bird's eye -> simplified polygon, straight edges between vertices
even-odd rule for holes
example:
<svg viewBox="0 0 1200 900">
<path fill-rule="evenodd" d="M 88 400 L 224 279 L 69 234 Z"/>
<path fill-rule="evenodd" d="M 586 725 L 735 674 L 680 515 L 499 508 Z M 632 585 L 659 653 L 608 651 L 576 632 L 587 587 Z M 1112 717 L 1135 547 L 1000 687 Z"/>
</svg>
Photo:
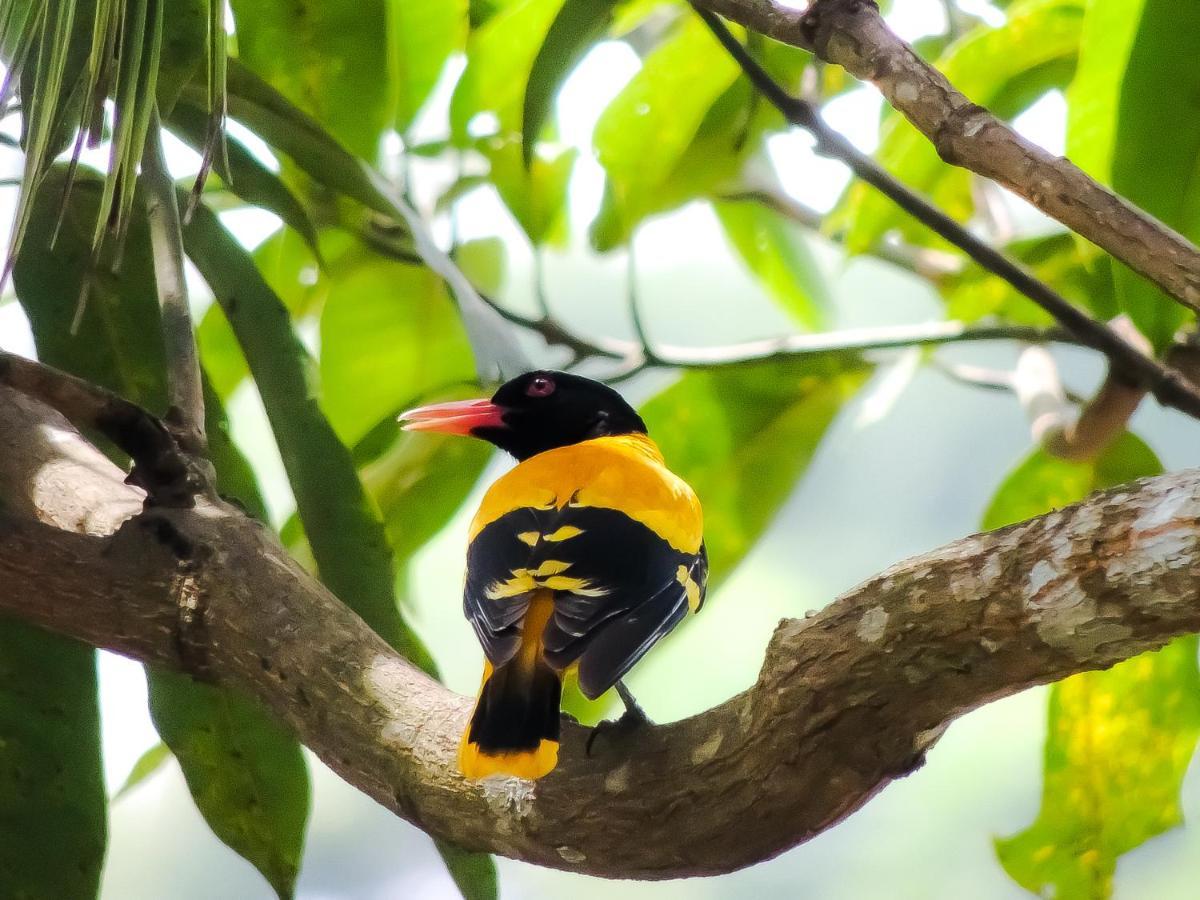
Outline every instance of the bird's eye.
<svg viewBox="0 0 1200 900">
<path fill-rule="evenodd" d="M 531 380 L 526 389 L 526 394 L 531 397 L 545 397 L 550 395 L 554 392 L 556 387 L 555 382 L 551 378 L 544 376 L 537 376 Z"/>
</svg>

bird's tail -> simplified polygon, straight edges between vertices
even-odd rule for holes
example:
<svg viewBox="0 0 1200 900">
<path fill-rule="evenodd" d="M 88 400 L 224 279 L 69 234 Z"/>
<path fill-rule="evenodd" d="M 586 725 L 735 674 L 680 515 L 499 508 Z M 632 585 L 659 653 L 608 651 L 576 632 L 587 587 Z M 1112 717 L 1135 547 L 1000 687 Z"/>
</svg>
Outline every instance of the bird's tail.
<svg viewBox="0 0 1200 900">
<path fill-rule="evenodd" d="M 553 610 L 553 602 L 549 595 L 537 594 L 531 601 L 522 630 L 522 643 L 512 659 L 498 668 L 485 664 L 483 681 L 473 715 L 460 743 L 459 768 L 467 778 L 477 779 L 496 774 L 535 779 L 542 777 L 555 767 L 558 757 L 561 689 L 561 675 L 545 662 L 542 652 L 542 633 Z"/>
</svg>

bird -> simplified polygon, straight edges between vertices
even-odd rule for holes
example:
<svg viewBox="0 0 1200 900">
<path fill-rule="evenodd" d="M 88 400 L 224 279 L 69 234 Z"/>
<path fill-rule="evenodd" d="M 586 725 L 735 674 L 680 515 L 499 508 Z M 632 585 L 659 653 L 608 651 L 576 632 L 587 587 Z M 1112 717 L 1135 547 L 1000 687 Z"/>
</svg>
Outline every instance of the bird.
<svg viewBox="0 0 1200 900">
<path fill-rule="evenodd" d="M 495 775 L 536 780 L 555 768 L 558 758 L 563 677 L 575 670 L 581 692 L 592 700 L 616 686 L 632 722 L 646 718 L 620 680 L 658 640 L 704 603 L 708 569 L 701 504 L 694 490 L 668 467 L 642 419 L 616 390 L 584 376 L 538 369 L 501 384 L 491 398 L 435 404 L 410 410 L 398 417 L 406 430 L 470 436 L 485 440 L 514 457 L 518 463 L 489 486 L 469 527 L 463 609 L 485 654 L 483 680 L 457 755 L 460 772 L 472 781 Z"/>
</svg>

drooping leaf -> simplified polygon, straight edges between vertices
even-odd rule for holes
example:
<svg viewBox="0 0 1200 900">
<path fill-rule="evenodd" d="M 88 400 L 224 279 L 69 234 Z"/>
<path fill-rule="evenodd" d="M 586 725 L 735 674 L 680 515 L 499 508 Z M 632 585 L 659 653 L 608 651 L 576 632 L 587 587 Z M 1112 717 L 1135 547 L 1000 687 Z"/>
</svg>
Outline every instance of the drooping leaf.
<svg viewBox="0 0 1200 900">
<path fill-rule="evenodd" d="M 1179 800 L 1182 779 L 1200 736 L 1200 672 L 1197 668 L 1197 640 L 1188 636 L 1163 649 L 1122 663 L 1109 671 L 1085 673 L 1060 682 L 1051 689 L 1041 811 L 1033 825 L 1015 836 L 997 842 L 997 853 L 1004 868 L 1021 885 L 1042 896 L 1048 891 L 1061 900 L 1099 900 L 1110 896 L 1118 857 L 1182 821 Z M 1154 453 L 1134 436 L 1126 433 L 1095 462 L 1067 462 L 1035 450 L 1004 480 L 984 517 L 984 527 L 990 529 L 1021 521 L 1080 500 L 1093 491 L 1162 472 Z"/>
<path fill-rule="evenodd" d="M 770 523 L 814 455 L 827 428 L 842 405 L 862 384 L 869 370 L 857 357 L 842 359 L 797 359 L 686 372 L 675 385 L 652 398 L 640 411 L 670 467 L 696 489 L 705 510 L 705 540 L 710 557 L 711 586 L 729 576 Z"/>
<path fill-rule="evenodd" d="M 10 897 L 94 897 L 98 893 L 106 841 L 106 798 L 100 752 L 99 706 L 93 648 L 8 618 L 0 620 L 0 834 L 0 883 Z"/>
<path fill-rule="evenodd" d="M 1116 118 L 1118 124 L 1113 138 L 1112 187 L 1122 196 L 1193 240 L 1200 239 L 1200 66 L 1193 65 L 1195 49 L 1200 43 L 1200 4 L 1146 0 L 1125 67 Z M 1143 277 L 1118 262 L 1113 270 L 1120 306 L 1158 349 L 1164 348 L 1191 313 Z"/>
<path fill-rule="evenodd" d="M 1050 891 L 1060 900 L 1101 900 L 1112 895 L 1112 881 L 1119 857 L 1154 837 L 1183 823 L 1179 793 L 1200 732 L 1200 673 L 1197 669 L 1198 638 L 1182 637 L 1161 650 L 1128 660 L 1107 671 L 1080 674 L 1055 685 L 1050 694 L 1048 734 L 1045 751 L 1042 808 L 1035 823 L 1020 834 L 997 842 L 997 853 L 1006 871 L 1022 886 L 1043 897 Z"/>
<path fill-rule="evenodd" d="M 395 100 L 388 77 L 389 67 L 388 34 L 389 0 L 232 0 L 231 4 L 237 29 L 238 59 L 311 116 L 357 156 L 369 162 L 376 161 L 383 132 L 393 124 Z"/>
<path fill-rule="evenodd" d="M 194 801 L 216 835 L 250 862 L 262 873 L 282 900 L 293 897 L 309 809 L 308 771 L 299 745 L 288 731 L 271 719 L 259 703 L 231 690 L 194 682 L 186 675 L 158 669 L 150 681 L 150 708 L 155 727 L 180 763 Z"/>
<path fill-rule="evenodd" d="M 1034 90 L 1024 83 L 1017 93 L 1027 104 L 1052 87 L 1067 84 L 1078 51 L 1085 0 L 1022 0 L 1012 6 L 1006 22 L 998 28 L 978 27 L 950 46 L 936 64 L 951 82 L 974 102 L 1010 116 L 1022 111 L 1015 104 L 1000 110 L 1011 86 L 1038 72 Z M 967 218 L 972 211 L 967 174 L 942 162 L 930 141 L 898 113 L 891 112 L 886 116 L 876 157 L 889 172 L 910 187 L 931 197 L 942 209 L 959 218 Z M 837 222 L 847 224 L 846 240 L 851 250 L 860 252 L 872 246 L 890 229 L 909 224 L 905 214 L 886 197 L 864 184 L 852 185 L 838 211 Z"/>
<path fill-rule="evenodd" d="M 391 39 L 389 43 L 389 58 L 395 94 L 396 128 L 401 134 L 405 133 L 430 95 L 450 55 L 463 47 L 468 31 L 468 0 L 389 0 L 388 10 Z"/>
<path fill-rule="evenodd" d="M 429 673 L 436 673 L 435 663 L 418 637 L 401 618 L 395 599 L 392 577 L 393 560 L 381 519 L 360 481 L 351 454 L 337 436 L 318 404 L 314 364 L 294 333 L 285 305 L 264 281 L 252 259 L 203 204 L 185 230 L 186 250 L 222 305 L 245 354 L 266 409 L 297 504 L 297 508 L 322 581 L 399 652 Z M 483 857 L 454 854 L 445 859 L 455 876 L 468 880 L 479 867 L 492 864 Z"/>
<path fill-rule="evenodd" d="M 612 20 L 618 0 L 565 0 L 549 29 L 533 63 L 525 90 L 522 121 L 522 156 L 527 167 L 534 159 L 534 147 L 562 83 L 592 44 L 606 31 Z"/>
<path fill-rule="evenodd" d="M 819 330 L 824 324 L 830 304 L 827 286 L 816 261 L 803 238 L 779 213 L 758 204 L 742 202 L 716 202 L 714 209 L 729 239 L 745 264 L 781 306 L 800 325 L 809 330 Z"/>
</svg>

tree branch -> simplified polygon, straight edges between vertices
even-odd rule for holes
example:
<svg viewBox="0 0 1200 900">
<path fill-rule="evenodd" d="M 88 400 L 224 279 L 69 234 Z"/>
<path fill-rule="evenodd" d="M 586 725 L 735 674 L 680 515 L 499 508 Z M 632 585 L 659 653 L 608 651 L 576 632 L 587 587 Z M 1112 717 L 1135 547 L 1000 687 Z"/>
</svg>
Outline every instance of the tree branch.
<svg viewBox="0 0 1200 900">
<path fill-rule="evenodd" d="M 152 505 L 190 505 L 196 494 L 210 490 L 214 480 L 209 463 L 181 452 L 174 436 L 162 422 L 142 408 L 107 390 L 64 372 L 0 350 L 0 384 L 40 401 L 58 412 L 78 428 L 95 431 L 105 437 L 134 461 L 134 470 L 129 480 L 147 491 Z"/>
<path fill-rule="evenodd" d="M 842 66 L 856 78 L 874 83 L 891 105 L 928 137 L 944 160 L 997 181 L 1067 227 L 1095 243 L 1194 310 L 1200 310 L 1200 250 L 1181 235 L 1095 181 L 1068 160 L 1052 154 L 1024 138 L 981 106 L 972 103 L 889 28 L 872 0 L 814 0 L 805 12 L 785 7 L 772 0 L 693 0 L 696 6 L 721 15 L 782 42 L 810 50 L 822 60 Z"/>
<path fill-rule="evenodd" d="M 814 106 L 787 93 L 748 52 L 705 4 L 696 3 L 697 12 L 736 61 L 755 88 L 777 108 L 791 124 L 807 129 L 816 139 L 816 152 L 845 162 L 857 176 L 879 190 L 906 212 L 961 249 L 986 270 L 1003 279 L 1052 315 L 1057 323 L 1085 345 L 1102 352 L 1127 380 L 1144 387 L 1162 403 L 1200 419 L 1200 391 L 1184 377 L 1146 354 L 1103 323 L 1091 318 L 1044 282 L 963 227 L 902 184 L 825 123 Z M 866 6 L 866 0 L 818 0 L 805 16 L 805 28 L 824 5 Z"/>
<path fill-rule="evenodd" d="M 181 445 L 190 452 L 202 456 L 206 450 L 204 402 L 199 355 L 189 308 L 180 217 L 174 182 L 167 169 L 161 141 L 162 128 L 157 106 L 154 105 L 142 161 L 142 180 L 153 253 L 155 279 L 160 303 L 170 408 L 167 418 L 175 428 Z"/>
<path fill-rule="evenodd" d="M 47 525 L 72 491 L 36 491 L 25 476 L 55 464 L 72 449 L 66 435 L 38 443 L 43 427 L 67 427 L 49 412 L 38 427 L 0 390 L 0 482 L 7 499 L 0 518 L 0 610 L 90 643 L 239 687 L 264 700 L 334 771 L 388 808 L 439 838 L 552 867 L 611 877 L 664 878 L 725 872 L 769 858 L 840 822 L 892 780 L 913 771 L 952 719 L 991 700 L 1081 671 L 1102 668 L 1200 629 L 1200 471 L 1141 481 L 1014 527 L 964 539 L 893 567 L 847 593 L 811 619 L 782 621 L 770 643 L 760 676 L 749 690 L 696 717 L 596 744 L 591 758 L 583 753 L 588 730 L 565 721 L 561 767 L 537 785 L 512 780 L 464 781 L 453 763 L 469 705 L 406 663 L 287 555 L 271 533 L 228 506 L 202 499 L 194 509 L 149 509 L 107 535 L 81 535 Z M 77 493 L 138 495 L 120 484 L 121 472 L 101 460 L 75 472 Z"/>
</svg>

